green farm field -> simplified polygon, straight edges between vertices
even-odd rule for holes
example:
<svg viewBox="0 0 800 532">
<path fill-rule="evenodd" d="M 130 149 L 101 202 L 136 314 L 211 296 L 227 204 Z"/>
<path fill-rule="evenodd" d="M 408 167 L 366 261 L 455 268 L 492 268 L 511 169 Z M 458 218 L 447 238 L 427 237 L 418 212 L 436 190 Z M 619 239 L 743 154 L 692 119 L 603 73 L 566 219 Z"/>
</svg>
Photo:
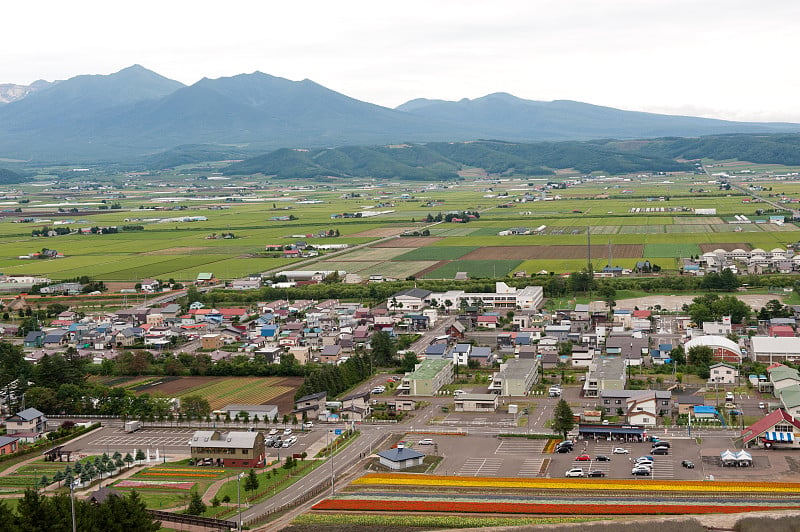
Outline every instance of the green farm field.
<svg viewBox="0 0 800 532">
<path fill-rule="evenodd" d="M 551 246 L 586 246 L 589 232 L 593 246 L 629 244 L 642 246 L 641 257 L 613 258 L 614 265 L 630 267 L 640 258 L 657 259 L 662 268 L 675 269 L 677 257 L 697 254 L 700 246 L 745 244 L 751 248 L 774 249 L 800 240 L 800 228 L 791 223 L 734 225 L 723 222 L 741 213 L 755 220 L 763 203 L 741 201 L 748 196 L 737 190 L 723 191 L 706 175 L 675 174 L 656 177 L 627 176 L 625 182 L 592 180 L 545 192 L 552 201 L 539 201 L 545 179 L 517 178 L 493 182 L 466 180 L 431 189 L 422 184 L 389 183 L 378 187 L 367 181 L 344 182 L 313 186 L 300 182 L 254 185 L 248 180 L 246 197 L 227 202 L 233 182 L 203 182 L 203 194 L 184 186 L 161 187 L 134 185 L 120 194 L 119 209 L 98 210 L 102 204 L 95 191 L 77 192 L 68 205 L 92 210 L 90 214 L 59 212 L 52 206 L 65 204 L 55 191 L 26 184 L 20 186 L 31 202 L 18 205 L 22 212 L 0 219 L 0 267 L 4 273 L 44 275 L 57 280 L 87 275 L 99 280 L 134 283 L 149 277 L 185 282 L 194 280 L 199 272 L 212 272 L 219 279 L 231 279 L 259 272 L 293 269 L 297 260 L 265 256 L 264 245 L 289 245 L 301 240 L 309 244 L 345 244 L 361 247 L 330 257 L 323 251 L 317 262 L 304 265 L 302 269 L 336 269 L 365 275 L 377 273 L 400 278 L 416 276 L 452 278 L 456 271 L 467 271 L 473 277 L 501 276 L 515 270 L 564 272 L 583 267 L 584 261 L 571 253 L 559 258 Z M 143 225 L 144 231 L 46 237 L 31 237 L 31 230 L 52 226 L 57 221 L 68 221 L 71 229 L 105 226 Z M 426 215 L 478 209 L 482 216 L 466 224 L 442 223 L 430 226 L 431 237 L 385 240 L 402 231 L 423 230 Z M 481 247 L 549 247 L 538 260 L 534 251 L 520 258 L 515 254 L 471 262 L 458 260 Z M 776 197 L 800 199 L 800 183 L 776 180 L 759 183 Z M 51 260 L 19 259 L 44 248 L 56 249 L 66 258 Z M 546 226 L 540 235 L 500 236 L 496 233 L 514 227 L 536 228 Z M 772 166 L 725 161 L 718 168 L 733 172 Z M 716 215 L 696 215 L 691 209 L 716 208 Z M 318 238 L 314 235 L 332 230 L 339 231 L 339 237 Z M 341 213 L 366 213 L 360 218 L 333 218 Z M 23 216 L 39 219 L 32 223 L 14 223 Z M 634 208 L 654 209 L 658 212 L 631 213 Z M 595 257 L 602 268 L 608 261 L 602 254 Z M 178 219 L 191 216 L 208 218 L 192 222 Z M 231 232 L 234 239 L 208 238 Z M 291 215 L 295 220 L 271 219 Z"/>
</svg>

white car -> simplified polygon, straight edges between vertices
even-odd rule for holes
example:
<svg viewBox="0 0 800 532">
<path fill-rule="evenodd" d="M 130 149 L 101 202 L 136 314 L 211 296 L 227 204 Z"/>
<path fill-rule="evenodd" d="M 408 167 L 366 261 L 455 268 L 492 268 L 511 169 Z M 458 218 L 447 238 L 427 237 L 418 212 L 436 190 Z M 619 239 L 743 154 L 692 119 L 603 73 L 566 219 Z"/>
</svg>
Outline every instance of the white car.
<svg viewBox="0 0 800 532">
<path fill-rule="evenodd" d="M 287 428 L 283 431 L 283 435 L 286 436 L 290 435 L 292 434 L 292 430 L 291 428 Z"/>
<path fill-rule="evenodd" d="M 418 442 L 418 445 L 434 445 L 434 441 L 430 438 L 425 438 L 427 439 L 423 439 Z"/>
<path fill-rule="evenodd" d="M 760 409 L 764 409 L 766 407 L 765 402 L 760 402 L 759 401 L 758 406 Z"/>
<path fill-rule="evenodd" d="M 634 461 L 634 465 L 637 467 L 647 467 L 652 468 L 654 463 L 652 461 L 639 459 L 639 460 Z"/>
<path fill-rule="evenodd" d="M 619 447 L 612 449 L 612 454 L 629 454 L 629 450 L 624 448 Z"/>
<path fill-rule="evenodd" d="M 565 477 L 583 477 L 585 476 L 584 472 L 582 468 L 573 468 L 565 472 Z"/>
<path fill-rule="evenodd" d="M 269 436 L 273 436 L 277 434 L 278 433 L 278 429 L 274 428 L 270 430 L 268 434 Z"/>
<path fill-rule="evenodd" d="M 453 395 L 458 396 L 456 395 L 461 395 L 466 393 L 464 390 L 458 389 L 453 392 Z"/>
<path fill-rule="evenodd" d="M 309 421 L 302 423 L 302 428 L 307 430 L 313 428 L 313 422 Z"/>
</svg>

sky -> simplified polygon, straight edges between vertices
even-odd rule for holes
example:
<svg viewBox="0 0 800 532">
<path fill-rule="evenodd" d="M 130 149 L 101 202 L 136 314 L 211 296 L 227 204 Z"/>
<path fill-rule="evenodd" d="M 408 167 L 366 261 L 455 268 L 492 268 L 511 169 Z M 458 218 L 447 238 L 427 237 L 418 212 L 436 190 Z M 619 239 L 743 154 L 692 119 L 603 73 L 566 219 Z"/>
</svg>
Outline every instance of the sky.
<svg viewBox="0 0 800 532">
<path fill-rule="evenodd" d="M 793 0 L 415 0 L 388 2 L 377 0 L 216 1 L 196 0 L 102 0 L 41 0 L 37 2 L 13 2 L 3 6 L 3 45 L 0 49 L 0 83 L 28 84 L 38 79 L 57 80 L 84 74 L 109 74 L 135 64 L 184 83 L 259 71 L 293 80 L 310 79 L 333 90 L 370 103 L 393 107 L 415 98 L 459 100 L 503 91 L 531 101 L 573 100 L 623 109 L 749 121 L 800 122 L 800 74 L 795 57 L 800 47 L 800 2 Z"/>
</svg>

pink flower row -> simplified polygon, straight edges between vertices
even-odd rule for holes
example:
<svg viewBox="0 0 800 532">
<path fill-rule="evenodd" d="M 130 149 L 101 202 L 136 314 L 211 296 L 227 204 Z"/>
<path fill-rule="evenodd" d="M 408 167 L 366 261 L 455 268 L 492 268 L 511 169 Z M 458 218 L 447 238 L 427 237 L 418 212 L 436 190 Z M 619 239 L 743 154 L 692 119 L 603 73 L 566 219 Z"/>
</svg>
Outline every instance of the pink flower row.
<svg viewBox="0 0 800 532">
<path fill-rule="evenodd" d="M 195 484 L 191 482 L 148 482 L 140 481 L 124 480 L 115 485 L 120 488 L 169 489 L 173 489 L 190 490 Z"/>
</svg>

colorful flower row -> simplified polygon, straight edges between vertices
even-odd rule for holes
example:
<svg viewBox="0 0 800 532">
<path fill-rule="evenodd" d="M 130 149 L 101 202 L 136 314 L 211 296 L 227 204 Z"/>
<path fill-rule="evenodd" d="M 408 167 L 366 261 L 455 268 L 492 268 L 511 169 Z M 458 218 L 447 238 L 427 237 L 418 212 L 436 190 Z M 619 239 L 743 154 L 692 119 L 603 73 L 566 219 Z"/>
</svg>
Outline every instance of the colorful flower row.
<svg viewBox="0 0 800 532">
<path fill-rule="evenodd" d="M 141 481 L 125 480 L 116 484 L 114 487 L 121 488 L 168 489 L 174 489 L 189 490 L 196 484 L 192 482 L 168 482 L 170 481 L 157 482 Z"/>
<path fill-rule="evenodd" d="M 211 469 L 185 468 L 151 468 L 150 471 L 167 472 L 181 472 L 204 473 L 214 473 L 218 474 L 227 472 L 223 469 Z"/>
<path fill-rule="evenodd" d="M 212 478 L 217 478 L 218 475 L 212 474 L 185 473 L 180 473 L 176 474 L 174 473 L 170 473 L 148 472 L 140 472 L 139 475 L 144 476 L 156 476 L 179 477 L 189 477 Z"/>
<path fill-rule="evenodd" d="M 760 492 L 783 493 L 800 492 L 800 483 L 777 482 L 773 483 L 767 482 L 683 481 L 661 481 L 582 479 L 509 478 L 495 477 L 420 476 L 414 475 L 376 473 L 366 475 L 352 482 L 356 485 L 411 485 L 484 488 L 488 487 L 524 489 L 568 489 L 662 491 L 731 492 Z"/>
<path fill-rule="evenodd" d="M 519 514 L 541 514 L 617 515 L 702 514 L 725 513 L 738 513 L 756 511 L 763 511 L 764 507 L 759 505 L 737 505 L 727 506 L 700 504 L 654 504 L 644 505 L 590 504 L 586 505 L 560 504 L 481 502 L 402 501 L 350 499 L 325 499 L 311 508 L 315 510 L 387 511 L 402 512 L 490 513 Z M 772 510 L 798 509 L 798 506 L 782 506 L 769 508 Z"/>
</svg>

